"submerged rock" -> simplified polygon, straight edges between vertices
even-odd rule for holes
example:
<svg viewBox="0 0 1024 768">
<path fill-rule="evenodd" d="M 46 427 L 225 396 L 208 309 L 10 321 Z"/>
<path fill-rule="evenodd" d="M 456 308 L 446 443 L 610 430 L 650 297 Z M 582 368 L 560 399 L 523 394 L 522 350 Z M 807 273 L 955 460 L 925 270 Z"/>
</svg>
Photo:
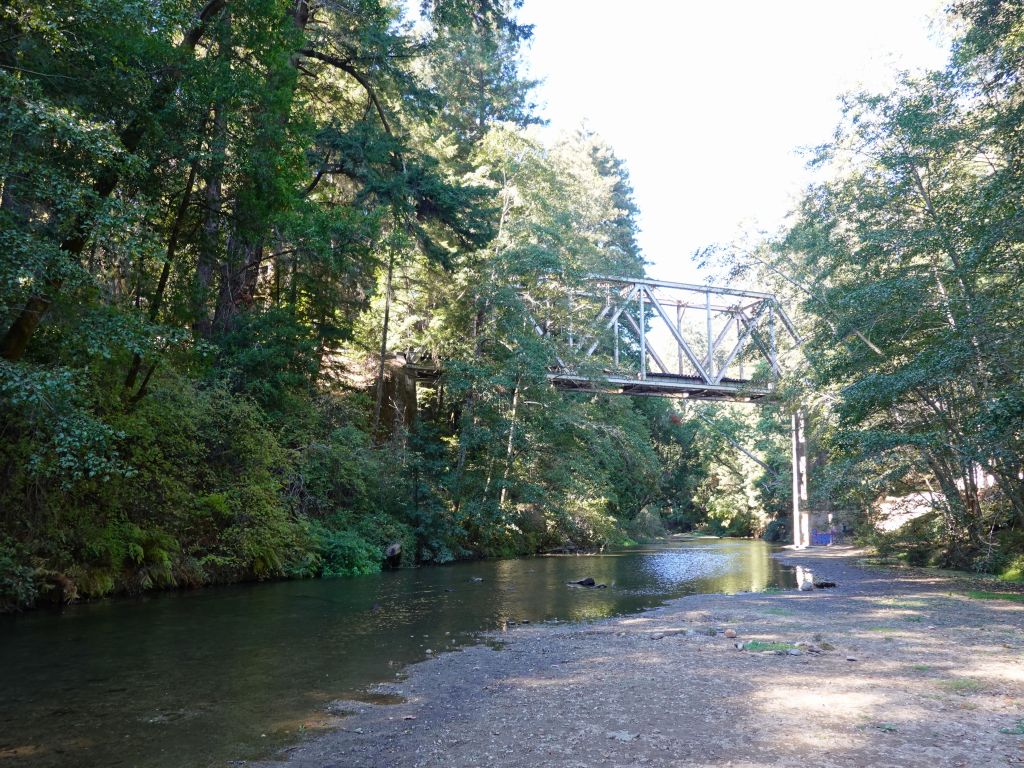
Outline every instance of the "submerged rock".
<svg viewBox="0 0 1024 768">
<path fill-rule="evenodd" d="M 577 581 L 569 582 L 567 586 L 574 587 L 582 587 L 596 589 L 603 589 L 607 588 L 607 585 L 602 583 L 596 583 L 592 577 L 587 577 Z"/>
</svg>

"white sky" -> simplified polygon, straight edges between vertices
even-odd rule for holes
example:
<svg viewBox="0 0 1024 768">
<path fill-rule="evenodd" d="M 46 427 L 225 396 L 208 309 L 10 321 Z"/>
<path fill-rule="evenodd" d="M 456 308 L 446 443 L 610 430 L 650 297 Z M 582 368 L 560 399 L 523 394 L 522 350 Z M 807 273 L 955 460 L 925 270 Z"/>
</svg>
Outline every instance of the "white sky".
<svg viewBox="0 0 1024 768">
<path fill-rule="evenodd" d="M 641 214 L 641 242 L 651 277 L 704 282 L 690 258 L 702 246 L 736 241 L 743 232 L 775 231 L 810 178 L 798 149 L 826 142 L 839 119 L 838 95 L 863 85 L 874 91 L 887 87 L 899 69 L 939 68 L 945 63 L 949 43 L 945 40 L 941 0 L 676 0 L 527 0 L 518 18 L 536 25 L 532 47 L 525 53 L 528 75 L 546 80 L 535 93 L 552 131 L 571 130 L 583 124 L 603 137 L 627 163 Z"/>
</svg>

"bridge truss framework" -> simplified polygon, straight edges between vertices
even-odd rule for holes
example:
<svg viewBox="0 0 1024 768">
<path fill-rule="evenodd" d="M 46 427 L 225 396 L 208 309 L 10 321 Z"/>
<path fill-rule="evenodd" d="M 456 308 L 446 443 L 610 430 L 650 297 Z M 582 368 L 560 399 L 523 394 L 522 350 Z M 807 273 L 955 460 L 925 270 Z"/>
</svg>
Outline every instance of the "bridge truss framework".
<svg viewBox="0 0 1024 768">
<path fill-rule="evenodd" d="M 754 402 L 770 397 L 780 377 L 779 350 L 780 326 L 793 344 L 800 345 L 803 340 L 775 295 L 751 290 L 663 281 L 652 279 L 595 275 L 588 278 L 585 291 L 570 294 L 568 320 L 562 328 L 533 320 L 536 332 L 543 337 L 561 332 L 570 354 L 557 357 L 548 375 L 554 386 L 565 391 L 601 392 L 610 394 Z M 804 415 L 798 412 L 791 416 L 792 504 L 793 544 L 799 548 L 810 546 L 810 516 L 804 509 L 807 503 L 806 445 Z M 606 364 L 596 371 L 585 363 L 597 356 Z M 735 446 L 750 455 L 743 446 Z"/>
<path fill-rule="evenodd" d="M 773 293 L 641 278 L 592 275 L 578 289 L 560 294 L 567 304 L 559 307 L 523 296 L 536 335 L 551 340 L 555 352 L 547 377 L 556 388 L 565 391 L 754 403 L 770 398 L 780 377 L 779 342 L 783 334 L 796 346 L 803 342 L 791 320 Z M 791 420 L 793 511 L 793 542 L 798 548 L 810 545 L 809 514 L 803 510 L 807 502 L 806 455 L 803 413 L 795 413 Z M 441 371 L 436 365 L 411 365 L 417 380 L 435 382 Z"/>
<path fill-rule="evenodd" d="M 559 389 L 591 391 L 638 396 L 654 396 L 750 402 L 770 395 L 779 376 L 779 336 L 781 330 L 797 345 L 801 340 L 790 318 L 774 295 L 757 291 L 636 278 L 595 275 L 587 279 L 586 290 L 569 293 L 568 320 L 559 325 L 534 321 L 535 329 L 542 336 L 559 335 L 569 354 L 557 356 L 548 377 Z M 603 363 L 598 371 L 587 362 L 600 358 Z"/>
</svg>

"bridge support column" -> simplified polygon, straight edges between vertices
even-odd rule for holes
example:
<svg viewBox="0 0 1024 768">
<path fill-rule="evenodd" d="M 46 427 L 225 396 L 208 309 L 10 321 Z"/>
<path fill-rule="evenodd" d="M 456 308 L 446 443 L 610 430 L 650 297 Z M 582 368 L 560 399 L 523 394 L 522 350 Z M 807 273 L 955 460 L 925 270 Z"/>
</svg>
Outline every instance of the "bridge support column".
<svg viewBox="0 0 1024 768">
<path fill-rule="evenodd" d="M 805 419 L 802 411 L 798 411 L 791 415 L 792 447 L 792 470 L 793 498 L 792 502 L 793 516 L 792 524 L 793 534 L 793 544 L 798 548 L 810 547 L 810 515 L 806 508 L 808 497 L 806 470 L 807 469 L 806 452 Z"/>
</svg>

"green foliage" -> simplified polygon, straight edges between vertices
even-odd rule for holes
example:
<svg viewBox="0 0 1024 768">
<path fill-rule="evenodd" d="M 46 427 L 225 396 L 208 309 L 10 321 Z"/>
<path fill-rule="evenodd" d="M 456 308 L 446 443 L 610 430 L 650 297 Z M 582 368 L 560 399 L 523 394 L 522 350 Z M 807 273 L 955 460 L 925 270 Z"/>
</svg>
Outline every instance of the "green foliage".
<svg viewBox="0 0 1024 768">
<path fill-rule="evenodd" d="M 866 545 L 874 547 L 878 555 L 883 558 L 897 557 L 912 566 L 925 566 L 941 564 L 943 552 L 941 533 L 941 517 L 936 514 L 928 514 L 916 518 L 892 531 L 882 531 L 871 528 L 866 529 L 861 541 Z"/>
<path fill-rule="evenodd" d="M 1013 727 L 1004 727 L 1000 728 L 1000 733 L 1014 735 L 1024 735 L 1024 719 L 1018 719 Z"/>
<path fill-rule="evenodd" d="M 754 640 L 743 643 L 743 649 L 747 651 L 756 652 L 783 652 L 796 647 L 795 645 L 780 642 L 770 641 L 762 641 Z"/>
<path fill-rule="evenodd" d="M 1013 558 L 1004 568 L 1000 575 L 1000 579 L 1007 581 L 1024 581 L 1024 555 L 1020 555 Z"/>
<path fill-rule="evenodd" d="M 1024 594 L 1016 593 L 1006 593 L 983 591 L 971 591 L 966 594 L 973 599 L 990 600 L 1006 600 L 1016 602 L 1024 602 Z"/>
<path fill-rule="evenodd" d="M 364 539 L 357 532 L 344 529 L 330 529 L 315 521 L 311 526 L 314 548 L 318 561 L 314 575 L 325 577 L 363 575 L 380 570 L 382 550 Z"/>
<path fill-rule="evenodd" d="M 38 576 L 34 568 L 24 563 L 22 553 L 16 548 L 5 542 L 0 542 L 0 612 L 19 610 L 34 605 L 39 593 Z"/>
<path fill-rule="evenodd" d="M 83 402 L 85 398 L 84 387 L 73 371 L 56 368 L 44 370 L 27 366 L 16 366 L 0 360 L 0 407 L 10 418 L 6 420 L 7 444 L 2 450 L 10 463 L 18 462 L 25 468 L 27 477 L 56 482 L 66 489 L 76 482 L 106 480 L 132 473 L 117 454 L 115 443 L 124 436 L 95 417 Z"/>
</svg>

